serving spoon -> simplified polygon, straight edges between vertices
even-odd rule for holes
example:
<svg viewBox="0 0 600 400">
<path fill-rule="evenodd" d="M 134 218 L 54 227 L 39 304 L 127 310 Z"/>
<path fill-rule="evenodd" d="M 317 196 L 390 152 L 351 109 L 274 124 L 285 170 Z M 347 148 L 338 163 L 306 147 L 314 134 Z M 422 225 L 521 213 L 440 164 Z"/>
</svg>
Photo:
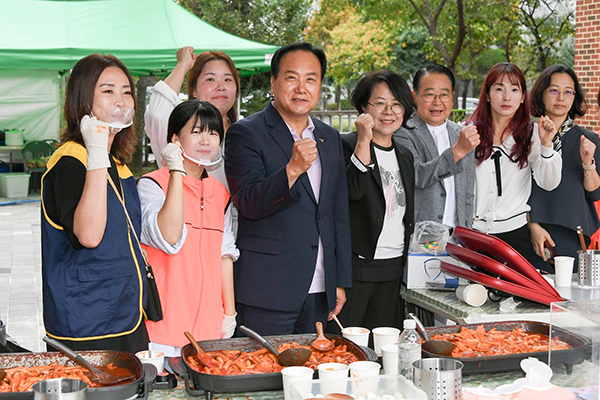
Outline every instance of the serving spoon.
<svg viewBox="0 0 600 400">
<path fill-rule="evenodd" d="M 330 340 L 326 338 L 323 331 L 323 325 L 319 320 L 316 324 L 316 328 L 318 336 L 316 340 L 311 345 L 315 350 L 323 352 L 332 350 L 334 348 L 334 344 Z"/>
<path fill-rule="evenodd" d="M 204 351 L 199 345 L 191 333 L 185 330 L 184 334 L 196 351 L 197 353 L 197 357 L 201 364 L 202 364 L 206 367 L 213 368 L 216 366 L 212 364 L 211 359 Z"/>
<path fill-rule="evenodd" d="M 276 355 L 279 364 L 285 367 L 288 366 L 303 366 L 313 353 L 309 350 L 301 347 L 288 349 L 280 353 L 264 338 L 256 332 L 240 324 L 239 329 L 253 339 L 259 342 L 264 347 Z"/>
<path fill-rule="evenodd" d="M 456 345 L 450 342 L 441 340 L 431 340 L 429 335 L 419 318 L 413 313 L 409 313 L 408 316 L 415 321 L 418 330 L 426 341 L 422 345 L 422 349 L 430 353 L 445 356 L 450 356 L 452 352 L 456 347 Z"/>
<path fill-rule="evenodd" d="M 91 373 L 90 378 L 93 381 L 101 385 L 111 385 L 128 380 L 135 379 L 135 377 L 131 371 L 126 371 L 130 374 L 116 375 L 101 370 L 91 364 L 80 355 L 62 343 L 47 336 L 41 339 L 48 344 L 58 349 L 77 364 L 87 369 Z"/>
</svg>

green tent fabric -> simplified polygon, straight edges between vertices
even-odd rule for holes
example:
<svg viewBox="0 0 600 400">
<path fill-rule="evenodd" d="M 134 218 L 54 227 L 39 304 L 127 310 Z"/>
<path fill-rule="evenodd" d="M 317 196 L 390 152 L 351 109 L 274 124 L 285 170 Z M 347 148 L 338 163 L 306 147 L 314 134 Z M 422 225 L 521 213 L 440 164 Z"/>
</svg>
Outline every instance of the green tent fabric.
<svg viewBox="0 0 600 400">
<path fill-rule="evenodd" d="M 171 0 L 82 0 L 76 1 L 60 0 L 0 0 L 0 69 L 68 70 L 80 59 L 92 53 L 113 54 L 123 61 L 134 75 L 165 75 L 176 66 L 175 54 L 178 48 L 189 45 L 194 47 L 197 53 L 207 50 L 222 50 L 232 58 L 241 75 L 246 75 L 269 70 L 271 57 L 278 47 L 246 40 L 224 32 L 206 23 Z"/>
</svg>

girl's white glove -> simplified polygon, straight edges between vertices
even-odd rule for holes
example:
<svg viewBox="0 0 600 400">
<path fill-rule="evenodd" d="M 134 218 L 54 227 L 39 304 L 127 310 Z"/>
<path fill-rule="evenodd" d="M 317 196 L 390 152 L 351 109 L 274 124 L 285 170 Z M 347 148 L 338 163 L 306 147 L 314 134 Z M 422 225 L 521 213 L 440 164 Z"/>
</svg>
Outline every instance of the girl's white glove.
<svg viewBox="0 0 600 400">
<path fill-rule="evenodd" d="M 237 313 L 232 316 L 223 315 L 223 319 L 221 336 L 222 340 L 224 338 L 230 338 L 233 336 L 236 326 L 236 319 Z"/>
<path fill-rule="evenodd" d="M 186 173 L 185 168 L 184 170 L 183 156 L 181 147 L 174 143 L 168 143 L 166 147 L 161 151 L 161 155 L 166 166 L 168 167 L 169 171 L 179 171 L 185 175 Z"/>
<path fill-rule="evenodd" d="M 104 122 L 100 121 L 95 117 L 90 117 L 86 115 L 81 119 L 80 128 L 85 146 L 87 151 L 87 170 L 92 170 L 110 167 L 110 163 L 108 146 L 109 140 L 109 126 Z"/>
</svg>

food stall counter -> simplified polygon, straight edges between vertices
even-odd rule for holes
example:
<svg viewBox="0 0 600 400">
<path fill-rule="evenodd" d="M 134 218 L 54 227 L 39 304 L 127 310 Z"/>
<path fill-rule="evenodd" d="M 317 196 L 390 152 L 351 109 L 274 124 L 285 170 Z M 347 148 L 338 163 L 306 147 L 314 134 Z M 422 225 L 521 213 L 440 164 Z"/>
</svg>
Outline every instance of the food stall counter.
<svg viewBox="0 0 600 400">
<path fill-rule="evenodd" d="M 556 385 L 565 388 L 586 388 L 593 385 L 592 375 L 596 373 L 596 385 L 597 383 L 597 368 L 587 360 L 581 364 L 574 366 L 572 375 L 567 375 L 564 366 L 553 368 L 553 376 L 551 382 Z M 482 384 L 486 387 L 493 389 L 503 384 L 508 384 L 513 382 L 517 379 L 524 377 L 524 373 L 517 371 L 510 372 L 479 374 L 463 375 L 462 380 L 462 384 L 463 388 L 472 387 Z M 231 393 L 219 393 L 214 396 L 215 400 L 223 399 L 234 400 L 283 400 L 283 391 L 263 391 L 261 392 Z M 193 397 L 188 394 L 184 387 L 183 378 L 178 377 L 179 384 L 175 389 L 155 390 L 147 397 L 151 400 L 202 399 L 205 397 Z"/>
</svg>

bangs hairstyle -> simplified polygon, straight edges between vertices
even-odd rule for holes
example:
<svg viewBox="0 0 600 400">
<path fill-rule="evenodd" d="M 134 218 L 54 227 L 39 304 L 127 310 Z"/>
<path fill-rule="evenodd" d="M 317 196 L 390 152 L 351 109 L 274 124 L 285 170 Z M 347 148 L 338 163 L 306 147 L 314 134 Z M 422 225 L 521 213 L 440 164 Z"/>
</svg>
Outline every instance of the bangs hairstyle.
<svg viewBox="0 0 600 400">
<path fill-rule="evenodd" d="M 218 109 L 209 102 L 196 99 L 192 99 L 184 102 L 175 107 L 169 118 L 167 133 L 167 142 L 170 143 L 174 135 L 179 135 L 184 126 L 194 117 L 194 126 L 198 126 L 201 132 L 210 131 L 216 131 L 219 135 L 220 143 L 223 143 L 224 134 L 223 119 Z"/>
<path fill-rule="evenodd" d="M 187 94 L 189 99 L 194 99 L 193 93 L 196 88 L 198 79 L 202 72 L 205 65 L 211 61 L 222 61 L 227 64 L 232 75 L 236 86 L 236 101 L 234 101 L 232 108 L 227 113 L 227 118 L 232 124 L 238 120 L 238 115 L 236 109 L 237 100 L 240 95 L 240 80 L 238 72 L 231 58 L 222 51 L 218 50 L 216 51 L 206 51 L 198 55 L 193 66 L 189 72 L 186 87 Z"/>
<path fill-rule="evenodd" d="M 310 52 L 316 56 L 319 61 L 321 69 L 321 80 L 323 80 L 325 76 L 327 65 L 326 55 L 322 49 L 315 47 L 311 44 L 306 42 L 298 42 L 284 46 L 277 50 L 274 54 L 271 61 L 271 74 L 273 78 L 277 79 L 280 69 L 280 63 L 282 58 L 287 54 L 296 51 L 301 51 Z"/>
<path fill-rule="evenodd" d="M 116 67 L 122 70 L 128 79 L 135 110 L 137 106 L 134 81 L 126 66 L 113 55 L 92 54 L 78 61 L 71 72 L 66 89 L 64 112 L 66 127 L 60 137 L 61 142 L 73 141 L 85 146 L 80 129 L 80 121 L 86 115 L 90 115 L 92 109 L 95 89 L 98 80 L 103 71 L 109 67 Z M 138 141 L 138 137 L 132 125 L 116 134 L 109 153 L 122 164 L 130 162 Z"/>
<path fill-rule="evenodd" d="M 404 110 L 402 125 L 404 128 L 413 129 L 406 126 L 406 122 L 409 120 L 413 113 L 415 106 L 411 91 L 405 80 L 399 74 L 386 69 L 368 73 L 361 78 L 356 85 L 351 95 L 351 103 L 361 115 L 367 106 L 375 87 L 381 83 L 386 83 L 396 100 L 403 106 Z"/>
<path fill-rule="evenodd" d="M 551 84 L 552 76 L 557 73 L 563 73 L 570 76 L 574 83 L 575 94 L 572 106 L 568 113 L 569 118 L 574 119 L 577 117 L 583 117 L 587 111 L 588 106 L 586 101 L 584 92 L 578 80 L 577 76 L 573 70 L 565 65 L 558 64 L 546 68 L 540 75 L 536 81 L 531 91 L 530 99 L 531 105 L 531 116 L 538 117 L 544 116 L 546 112 L 543 100 L 545 92 Z"/>
<path fill-rule="evenodd" d="M 479 165 L 485 160 L 490 157 L 493 151 L 494 128 L 491 111 L 491 105 L 488 99 L 491 87 L 497 82 L 500 82 L 506 76 L 512 84 L 518 85 L 521 89 L 523 96 L 523 101 L 507 126 L 505 132 L 510 131 L 516 143 L 513 148 L 510 155 L 512 159 L 517 161 L 520 168 L 524 168 L 527 164 L 533 130 L 533 124 L 530 119 L 529 112 L 529 103 L 525 77 L 519 67 L 512 63 L 505 62 L 496 64 L 491 68 L 486 77 L 481 90 L 478 106 L 474 112 L 467 120 L 474 123 L 477 127 L 478 132 L 480 136 L 480 143 L 475 150 L 475 154 L 477 165 Z"/>
</svg>

